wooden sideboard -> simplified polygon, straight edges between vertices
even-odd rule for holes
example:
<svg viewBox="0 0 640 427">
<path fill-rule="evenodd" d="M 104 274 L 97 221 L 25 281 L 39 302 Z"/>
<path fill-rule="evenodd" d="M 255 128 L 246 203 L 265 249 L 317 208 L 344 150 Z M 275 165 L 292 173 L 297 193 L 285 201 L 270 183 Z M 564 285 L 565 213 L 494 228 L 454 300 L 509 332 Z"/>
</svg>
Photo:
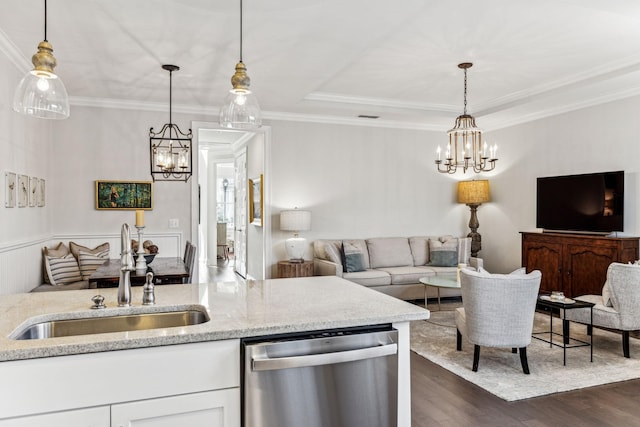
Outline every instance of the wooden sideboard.
<svg viewBox="0 0 640 427">
<path fill-rule="evenodd" d="M 522 265 L 527 271 L 538 270 L 542 271 L 542 278 L 540 292 L 563 291 L 566 297 L 573 297 L 588 294 L 600 295 L 605 281 L 608 267 L 612 262 L 628 263 L 638 259 L 639 249 L 639 237 L 625 237 L 621 238 L 574 234 L 522 232 Z"/>
</svg>

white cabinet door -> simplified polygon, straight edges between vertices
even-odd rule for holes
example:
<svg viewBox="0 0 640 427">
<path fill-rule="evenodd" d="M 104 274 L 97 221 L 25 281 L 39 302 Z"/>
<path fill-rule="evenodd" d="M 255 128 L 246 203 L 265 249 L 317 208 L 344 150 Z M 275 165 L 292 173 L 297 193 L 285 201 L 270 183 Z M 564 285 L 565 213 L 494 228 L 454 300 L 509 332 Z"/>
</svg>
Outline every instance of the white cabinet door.
<svg viewBox="0 0 640 427">
<path fill-rule="evenodd" d="M 55 413 L 30 416 L 16 418 L 5 420 L 0 420 L 0 427 L 52 427 L 56 426 L 73 427 L 109 427 L 110 413 L 110 406 L 103 406 L 101 407 L 89 408 L 59 412 Z"/>
<path fill-rule="evenodd" d="M 141 427 L 145 426 L 162 427 L 186 426 L 193 427 L 240 427 L 240 394 L 239 387 L 221 390 L 190 394 L 112 405 L 111 410 L 111 427 Z"/>
</svg>

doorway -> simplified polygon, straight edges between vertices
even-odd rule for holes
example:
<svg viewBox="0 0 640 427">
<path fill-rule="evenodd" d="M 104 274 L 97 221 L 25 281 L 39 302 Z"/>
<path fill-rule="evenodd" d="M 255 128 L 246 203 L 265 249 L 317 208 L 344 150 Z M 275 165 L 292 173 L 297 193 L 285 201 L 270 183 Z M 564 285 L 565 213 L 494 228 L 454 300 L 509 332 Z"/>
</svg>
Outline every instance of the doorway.
<svg viewBox="0 0 640 427">
<path fill-rule="evenodd" d="M 198 151 L 197 161 L 194 165 L 194 177 L 197 176 L 197 182 L 193 187 L 193 209 L 192 236 L 197 236 L 199 270 L 195 273 L 199 282 L 206 281 L 211 275 L 208 268 L 232 268 L 236 275 L 244 278 L 261 279 L 267 278 L 266 272 L 267 244 L 270 234 L 268 227 L 257 228 L 248 224 L 247 208 L 248 204 L 247 183 L 250 174 L 258 170 L 266 173 L 266 145 L 269 135 L 269 128 L 264 128 L 254 131 L 243 131 L 220 129 L 217 124 L 193 122 L 192 127 L 194 131 L 194 147 Z M 265 191 L 265 215 L 268 215 L 268 198 L 269 192 Z M 225 250 L 229 259 L 221 263 L 219 261 L 225 257 Z"/>
</svg>

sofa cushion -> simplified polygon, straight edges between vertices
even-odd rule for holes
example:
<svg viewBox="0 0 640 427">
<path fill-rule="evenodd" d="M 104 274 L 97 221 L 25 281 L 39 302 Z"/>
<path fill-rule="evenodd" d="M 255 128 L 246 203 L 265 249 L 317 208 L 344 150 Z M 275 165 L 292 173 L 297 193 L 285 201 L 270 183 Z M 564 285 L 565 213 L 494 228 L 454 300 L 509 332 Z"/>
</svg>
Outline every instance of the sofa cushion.
<svg viewBox="0 0 640 427">
<path fill-rule="evenodd" d="M 83 280 L 88 280 L 91 275 L 96 271 L 98 267 L 104 263 L 109 257 L 109 249 L 94 254 L 88 253 L 83 250 L 79 251 L 79 257 L 78 262 L 81 275 Z"/>
<path fill-rule="evenodd" d="M 343 270 L 346 273 L 365 271 L 364 254 L 361 248 L 354 244 L 346 241 L 344 241 L 342 245 L 342 251 L 341 249 Z"/>
<path fill-rule="evenodd" d="M 409 237 L 409 244 L 413 259 L 413 265 L 418 266 L 427 264 L 429 260 L 429 239 L 434 239 L 438 237 L 422 236 Z"/>
<path fill-rule="evenodd" d="M 43 259 L 42 263 L 43 275 L 44 282 L 47 284 L 51 284 L 46 268 L 46 256 L 49 256 L 57 258 L 61 258 L 70 253 L 69 248 L 60 241 L 55 247 L 43 247 Z"/>
<path fill-rule="evenodd" d="M 69 248 L 74 257 L 79 261 L 79 252 L 82 251 L 91 254 L 97 254 L 101 252 L 110 250 L 110 246 L 108 242 L 99 245 L 92 249 L 78 244 L 70 241 L 69 244 Z"/>
<path fill-rule="evenodd" d="M 404 266 L 413 266 L 413 259 L 410 248 L 408 238 L 373 238 L 366 240 L 370 260 L 371 268 L 397 267 Z"/>
<path fill-rule="evenodd" d="M 419 283 L 419 279 L 433 274 L 424 269 L 419 267 L 409 266 L 404 266 L 400 267 L 387 267 L 377 269 L 385 272 L 389 274 L 391 278 L 391 285 L 397 285 L 414 284 Z"/>
<path fill-rule="evenodd" d="M 368 269 L 362 272 L 344 273 L 343 278 L 354 282 L 364 286 L 374 286 L 391 285 L 391 276 L 387 273 L 383 271 L 379 270 Z"/>
<path fill-rule="evenodd" d="M 71 253 L 65 256 L 60 258 L 45 256 L 45 261 L 46 269 L 51 285 L 57 286 L 80 281 L 82 280 L 78 264 L 75 258 Z"/>
<path fill-rule="evenodd" d="M 342 265 L 341 252 L 341 244 L 340 247 L 335 243 L 329 242 L 325 242 L 323 248 L 325 253 L 326 259 L 337 264 Z"/>
<path fill-rule="evenodd" d="M 445 276 L 455 276 L 458 270 L 457 266 L 455 267 L 451 267 L 429 266 L 418 266 L 415 268 L 419 268 L 429 273 L 424 276 L 430 275 Z"/>
</svg>

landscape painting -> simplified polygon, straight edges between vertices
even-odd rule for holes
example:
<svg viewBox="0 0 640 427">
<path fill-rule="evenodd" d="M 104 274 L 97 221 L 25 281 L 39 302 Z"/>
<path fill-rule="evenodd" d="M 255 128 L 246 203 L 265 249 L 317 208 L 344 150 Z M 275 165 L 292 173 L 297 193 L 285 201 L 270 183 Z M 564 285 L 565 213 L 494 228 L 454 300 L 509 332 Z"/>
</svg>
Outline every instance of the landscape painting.
<svg viewBox="0 0 640 427">
<path fill-rule="evenodd" d="M 153 196 L 152 185 L 151 181 L 97 181 L 95 183 L 95 208 L 99 210 L 151 210 L 153 207 L 152 202 Z"/>
</svg>

